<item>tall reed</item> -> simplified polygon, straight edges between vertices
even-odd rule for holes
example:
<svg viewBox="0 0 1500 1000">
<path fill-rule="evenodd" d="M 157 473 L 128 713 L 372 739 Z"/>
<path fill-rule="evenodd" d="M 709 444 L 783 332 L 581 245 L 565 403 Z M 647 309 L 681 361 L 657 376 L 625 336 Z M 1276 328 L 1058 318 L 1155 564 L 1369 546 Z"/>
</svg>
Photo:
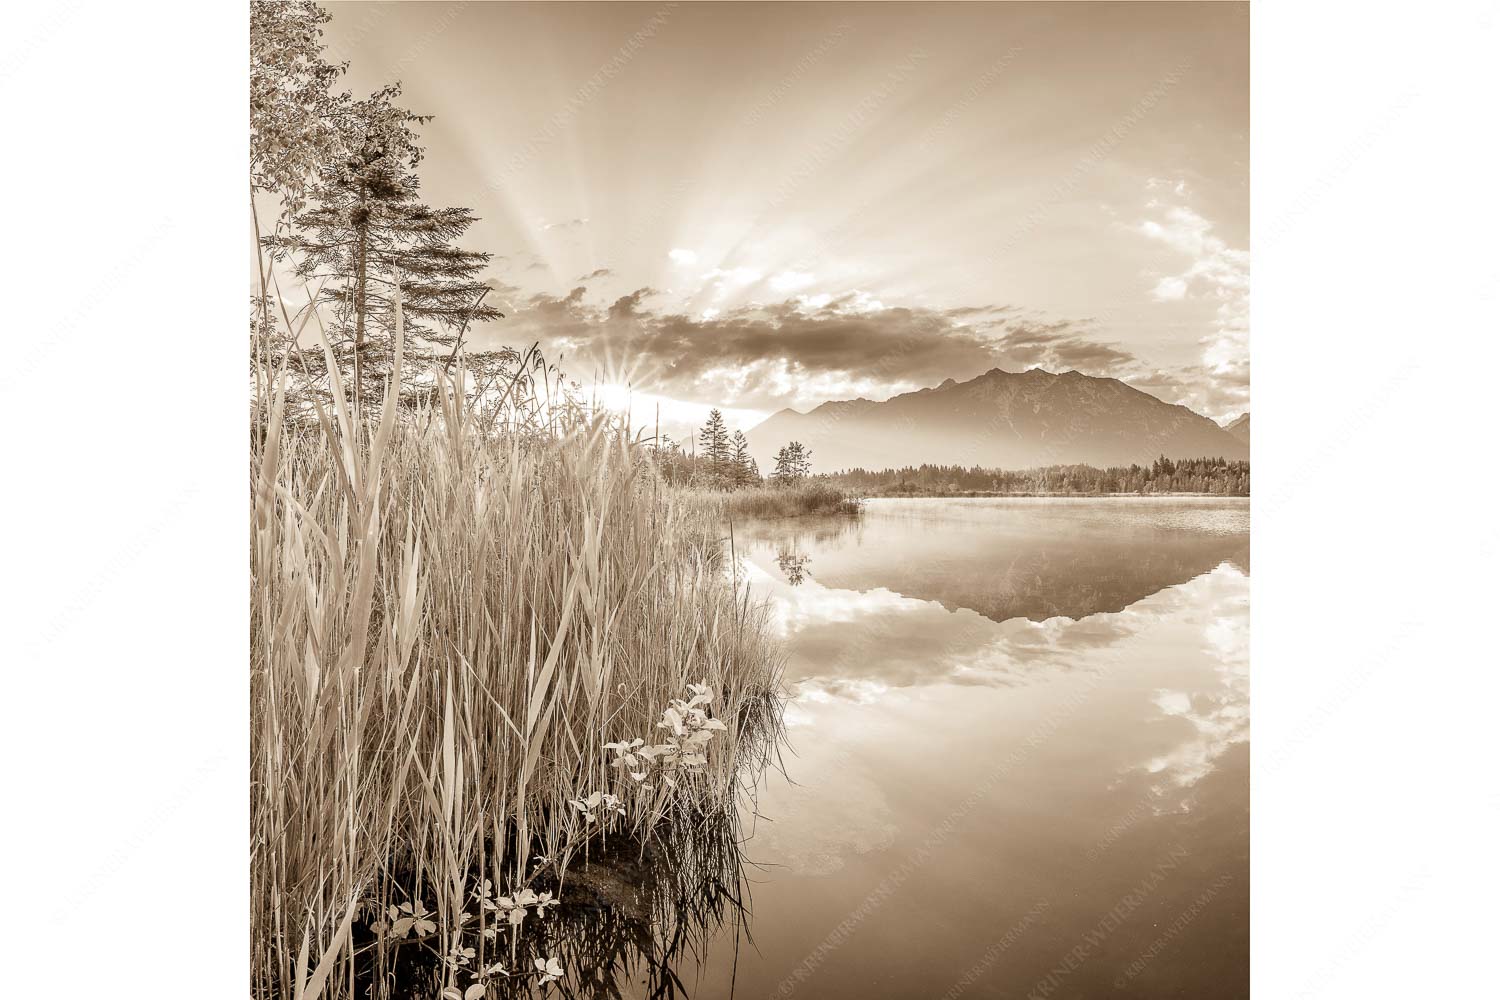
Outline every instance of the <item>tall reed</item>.
<svg viewBox="0 0 1500 1000">
<path fill-rule="evenodd" d="M 477 941 L 479 965 L 503 951 L 501 935 L 463 937 L 478 877 L 511 891 L 548 878 L 566 894 L 568 862 L 602 833 L 644 839 L 657 823 L 731 812 L 746 771 L 774 742 L 779 661 L 761 612 L 725 573 L 714 510 L 658 488 L 637 447 L 608 416 L 511 402 L 499 422 L 465 400 L 463 372 L 434 372 L 432 411 L 400 414 L 395 386 L 365 418 L 350 412 L 330 362 L 334 390 L 312 420 L 289 420 L 286 398 L 296 370 L 263 371 L 275 393 L 251 450 L 252 992 L 257 997 L 355 996 L 357 968 L 387 969 L 399 944 L 388 934 L 369 935 L 392 906 L 410 902 L 431 908 L 433 951 Z M 698 681 L 713 689 L 712 712 L 726 726 L 699 765 L 671 785 L 632 779 L 604 743 L 659 738 L 663 708 Z M 596 791 L 618 796 L 624 810 L 594 819 L 569 802 Z M 357 935 L 369 950 L 356 962 Z"/>
</svg>

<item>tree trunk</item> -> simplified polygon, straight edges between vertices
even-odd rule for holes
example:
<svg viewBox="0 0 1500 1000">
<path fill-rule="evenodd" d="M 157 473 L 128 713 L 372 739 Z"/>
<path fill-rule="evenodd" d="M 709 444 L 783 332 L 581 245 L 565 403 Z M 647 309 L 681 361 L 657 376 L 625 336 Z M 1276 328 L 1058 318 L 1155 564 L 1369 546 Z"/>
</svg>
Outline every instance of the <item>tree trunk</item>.
<svg viewBox="0 0 1500 1000">
<path fill-rule="evenodd" d="M 362 351 L 364 344 L 366 299 L 367 221 L 358 226 L 355 295 L 356 326 L 353 371 L 354 391 L 354 409 L 357 420 L 361 412 L 362 384 Z"/>
</svg>

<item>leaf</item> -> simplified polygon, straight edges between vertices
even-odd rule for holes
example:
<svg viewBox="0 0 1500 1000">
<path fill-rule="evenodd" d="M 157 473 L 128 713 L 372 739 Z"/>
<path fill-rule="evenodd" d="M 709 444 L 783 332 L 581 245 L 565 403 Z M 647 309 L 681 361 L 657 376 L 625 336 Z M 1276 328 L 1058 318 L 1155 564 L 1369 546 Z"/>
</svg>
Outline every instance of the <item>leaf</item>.
<svg viewBox="0 0 1500 1000">
<path fill-rule="evenodd" d="M 717 719 L 709 719 L 703 723 L 703 728 L 707 730 L 727 731 L 727 726 L 721 721 Z"/>
<path fill-rule="evenodd" d="M 392 929 L 393 935 L 399 938 L 405 938 L 415 922 L 413 917 L 402 917 L 394 922 Z"/>
<path fill-rule="evenodd" d="M 670 723 L 670 727 L 675 735 L 679 735 L 683 732 L 682 721 L 682 715 L 674 708 L 668 708 L 663 714 L 663 719 Z"/>
<path fill-rule="evenodd" d="M 462 1000 L 476 1000 L 485 996 L 486 990 L 485 986 L 479 983 L 475 983 L 466 990 L 463 995 Z"/>
<path fill-rule="evenodd" d="M 319 997 L 349 934 L 351 925 L 358 905 L 358 897 L 351 900 L 343 920 L 330 941 L 314 971 L 304 984 L 299 981 L 297 995 L 301 1000 L 315 1000 Z"/>
<path fill-rule="evenodd" d="M 447 987 L 440 994 L 441 1000 L 464 1000 L 464 995 L 460 993 L 456 987 Z"/>
</svg>

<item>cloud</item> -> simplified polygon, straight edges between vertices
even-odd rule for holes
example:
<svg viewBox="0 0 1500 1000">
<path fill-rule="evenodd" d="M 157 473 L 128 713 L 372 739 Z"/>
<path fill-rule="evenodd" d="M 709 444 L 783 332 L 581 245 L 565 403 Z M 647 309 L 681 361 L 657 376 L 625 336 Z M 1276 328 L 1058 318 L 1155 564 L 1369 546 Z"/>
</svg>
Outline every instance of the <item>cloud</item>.
<svg viewBox="0 0 1500 1000">
<path fill-rule="evenodd" d="M 698 260 L 698 254 L 694 251 L 690 249 L 680 248 L 673 248 L 668 252 L 668 256 L 675 265 L 686 267 L 695 264 Z"/>
<path fill-rule="evenodd" d="M 583 276 L 578 279 L 580 282 L 584 282 L 595 279 L 611 276 L 614 272 L 609 268 L 602 267 L 594 270 L 588 274 Z"/>
<path fill-rule="evenodd" d="M 1185 297 L 1187 289 L 1187 282 L 1184 278 L 1169 276 L 1161 279 L 1151 292 L 1152 297 L 1158 301 L 1168 301 L 1179 300 Z"/>
<path fill-rule="evenodd" d="M 1155 385 L 1173 384 L 1182 391 L 1182 402 L 1218 420 L 1249 409 L 1249 252 L 1233 248 L 1215 233 L 1212 222 L 1184 203 L 1168 204 L 1160 193 L 1147 201 L 1147 209 L 1156 211 L 1156 217 L 1143 220 L 1137 229 L 1145 238 L 1163 244 L 1187 260 L 1185 270 L 1160 277 L 1149 293 L 1158 302 L 1215 302 L 1211 332 L 1202 339 L 1202 364 L 1181 370 L 1176 376 L 1161 372 L 1154 373 Z M 1187 185 L 1152 179 L 1146 187 L 1158 192 L 1170 189 L 1174 198 L 1186 198 Z M 1145 388 L 1146 381 L 1136 381 L 1137 386 Z"/>
<path fill-rule="evenodd" d="M 585 218 L 576 218 L 562 222 L 545 223 L 540 227 L 544 231 L 575 229 L 584 227 L 589 223 L 589 219 Z"/>
<path fill-rule="evenodd" d="M 561 297 L 541 293 L 514 303 L 510 317 L 482 335 L 494 341 L 517 343 L 537 340 L 574 373 L 598 372 L 605 381 L 687 401 L 751 409 L 803 408 L 828 400 L 856 397 L 881 398 L 954 378 L 967 379 L 995 367 L 1018 371 L 1038 365 L 1054 370 L 1077 369 L 1093 375 L 1122 375 L 1141 366 L 1131 353 L 1092 338 L 1090 324 L 1039 319 L 1007 306 L 968 307 L 949 311 L 888 306 L 862 292 L 704 310 L 693 316 L 658 303 L 658 291 L 642 287 L 607 304 L 589 301 L 582 284 Z"/>
<path fill-rule="evenodd" d="M 798 291 L 811 285 L 816 281 L 816 276 L 810 273 L 792 270 L 788 270 L 772 276 L 769 282 L 771 288 L 778 293 L 785 293 Z"/>
</svg>

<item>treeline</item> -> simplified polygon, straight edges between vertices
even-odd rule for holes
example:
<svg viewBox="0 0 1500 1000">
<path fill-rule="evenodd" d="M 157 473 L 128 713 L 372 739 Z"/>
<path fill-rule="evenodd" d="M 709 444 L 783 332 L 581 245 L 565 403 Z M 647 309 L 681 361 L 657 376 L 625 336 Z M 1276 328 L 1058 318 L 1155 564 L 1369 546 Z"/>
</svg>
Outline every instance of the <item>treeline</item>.
<svg viewBox="0 0 1500 1000">
<path fill-rule="evenodd" d="M 694 442 L 682 443 L 664 434 L 652 447 L 651 453 L 661 479 L 672 485 L 709 489 L 734 490 L 768 483 L 779 486 L 797 485 L 811 477 L 811 451 L 799 442 L 790 442 L 777 452 L 773 469 L 769 477 L 763 477 L 755 460 L 749 453 L 747 440 L 740 430 L 729 434 L 720 410 L 713 409 Z"/>
<path fill-rule="evenodd" d="M 869 495 L 928 495 L 978 493 L 1027 494 L 1196 493 L 1230 496 L 1248 496 L 1250 487 L 1249 461 L 1205 457 L 1175 460 L 1162 456 L 1146 467 L 1139 464 L 1098 468 L 1082 464 L 1049 466 L 1023 470 L 1007 470 L 927 464 L 875 471 L 857 468 L 830 475 L 830 481 Z"/>
</svg>

